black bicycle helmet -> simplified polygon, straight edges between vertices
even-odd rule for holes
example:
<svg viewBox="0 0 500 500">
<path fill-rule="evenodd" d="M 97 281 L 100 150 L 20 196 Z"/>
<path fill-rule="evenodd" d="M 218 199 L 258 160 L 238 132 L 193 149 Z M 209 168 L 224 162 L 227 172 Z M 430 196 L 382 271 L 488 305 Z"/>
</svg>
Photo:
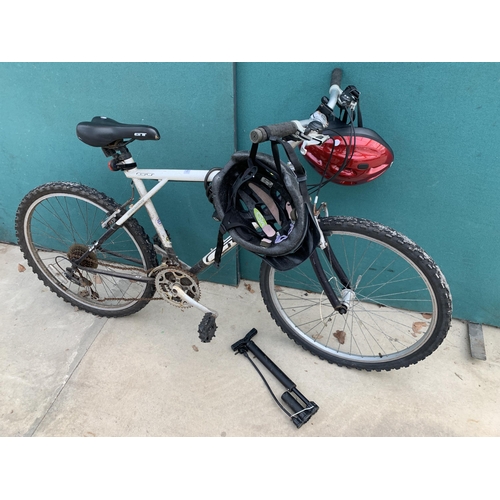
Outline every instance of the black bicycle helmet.
<svg viewBox="0 0 500 500">
<path fill-rule="evenodd" d="M 218 248 L 224 233 L 228 231 L 234 241 L 244 248 L 264 259 L 277 269 L 284 270 L 293 268 L 309 257 L 319 240 L 319 233 L 303 196 L 299 181 L 294 172 L 280 161 L 278 170 L 274 158 L 266 154 L 258 153 L 252 155 L 246 151 L 239 151 L 232 156 L 229 162 L 214 178 L 211 185 L 214 206 L 221 225 Z"/>
</svg>

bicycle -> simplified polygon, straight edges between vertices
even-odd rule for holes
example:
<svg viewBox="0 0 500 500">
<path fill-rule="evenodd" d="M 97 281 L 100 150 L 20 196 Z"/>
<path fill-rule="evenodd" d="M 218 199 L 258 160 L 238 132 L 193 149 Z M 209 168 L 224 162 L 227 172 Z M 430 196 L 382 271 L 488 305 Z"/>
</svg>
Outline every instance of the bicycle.
<svg viewBox="0 0 500 500">
<path fill-rule="evenodd" d="M 38 278 L 57 295 L 74 306 L 99 316 L 118 317 L 136 313 L 154 299 L 162 299 L 177 307 L 195 307 L 205 314 L 199 328 L 201 342 L 209 342 L 215 334 L 217 313 L 201 304 L 199 274 L 216 261 L 216 249 L 211 249 L 194 265 L 188 265 L 177 256 L 170 237 L 151 200 L 169 181 L 203 182 L 209 196 L 211 183 L 219 170 L 139 169 L 127 147 L 133 140 L 158 140 L 161 134 L 152 126 L 126 124 L 104 117 L 95 118 L 77 125 L 77 135 L 85 144 L 102 148 L 112 171 L 122 172 L 132 185 L 132 197 L 120 204 L 96 189 L 72 182 L 51 182 L 33 189 L 22 199 L 16 214 L 16 233 L 21 251 Z M 395 230 L 369 220 L 344 216 L 329 216 L 325 202 L 317 206 L 317 198 L 307 200 L 321 234 L 320 242 L 308 260 L 293 269 L 281 272 L 262 261 L 259 278 L 262 298 L 272 318 L 289 337 L 306 350 L 330 363 L 363 370 L 391 370 L 409 366 L 426 358 L 442 343 L 450 326 L 452 309 L 451 296 L 445 277 L 430 256 L 412 241 Z M 341 91 L 341 69 L 334 69 L 328 96 L 308 119 L 256 128 L 251 133 L 252 147 L 269 140 L 292 149 L 301 146 L 301 152 L 332 139 L 327 132 L 329 123 L 340 123 L 334 112 L 337 107 L 351 118 L 347 126 L 353 127 L 353 115 L 359 95 L 353 86 Z M 156 232 L 153 242 L 133 216 L 144 206 Z M 222 258 L 237 245 L 230 236 L 224 239 L 220 253 Z M 144 179 L 158 181 L 148 192 Z M 294 163 L 289 161 L 285 167 L 294 170 Z M 325 178 L 315 192 L 329 181 Z"/>
</svg>

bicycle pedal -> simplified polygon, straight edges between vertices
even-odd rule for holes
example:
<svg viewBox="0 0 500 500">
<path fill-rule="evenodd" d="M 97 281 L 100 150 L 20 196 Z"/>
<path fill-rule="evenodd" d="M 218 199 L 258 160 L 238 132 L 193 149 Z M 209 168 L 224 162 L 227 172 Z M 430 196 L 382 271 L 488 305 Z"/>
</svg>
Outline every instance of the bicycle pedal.
<svg viewBox="0 0 500 500">
<path fill-rule="evenodd" d="M 215 332 L 217 328 L 216 321 L 216 316 L 210 313 L 206 313 L 203 318 L 198 327 L 199 337 L 202 343 L 207 343 L 211 341 L 215 336 Z"/>
</svg>

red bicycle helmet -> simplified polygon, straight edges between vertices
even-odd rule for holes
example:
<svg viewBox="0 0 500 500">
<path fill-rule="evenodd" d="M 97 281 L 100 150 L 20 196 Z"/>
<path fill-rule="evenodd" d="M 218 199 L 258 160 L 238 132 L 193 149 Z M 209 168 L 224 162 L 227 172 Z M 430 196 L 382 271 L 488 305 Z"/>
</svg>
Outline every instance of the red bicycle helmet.
<svg viewBox="0 0 500 500">
<path fill-rule="evenodd" d="M 359 127 L 353 129 L 348 127 L 332 130 L 325 129 L 323 133 L 332 137 L 320 146 L 308 145 L 305 157 L 315 170 L 326 179 L 341 185 L 358 185 L 374 180 L 385 172 L 393 164 L 394 156 L 391 148 L 377 133 L 370 129 Z"/>
</svg>

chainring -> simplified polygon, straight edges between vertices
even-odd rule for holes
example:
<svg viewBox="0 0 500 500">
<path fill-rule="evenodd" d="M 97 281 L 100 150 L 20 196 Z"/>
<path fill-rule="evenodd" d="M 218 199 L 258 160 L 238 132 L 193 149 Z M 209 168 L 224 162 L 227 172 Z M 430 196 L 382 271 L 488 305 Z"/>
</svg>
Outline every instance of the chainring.
<svg viewBox="0 0 500 500">
<path fill-rule="evenodd" d="M 161 298 L 173 305 L 182 308 L 193 307 L 181 297 L 174 288 L 175 285 L 182 289 L 188 296 L 198 302 L 201 296 L 198 278 L 193 274 L 176 267 L 167 267 L 159 270 L 155 277 L 155 283 L 156 289 Z"/>
</svg>

